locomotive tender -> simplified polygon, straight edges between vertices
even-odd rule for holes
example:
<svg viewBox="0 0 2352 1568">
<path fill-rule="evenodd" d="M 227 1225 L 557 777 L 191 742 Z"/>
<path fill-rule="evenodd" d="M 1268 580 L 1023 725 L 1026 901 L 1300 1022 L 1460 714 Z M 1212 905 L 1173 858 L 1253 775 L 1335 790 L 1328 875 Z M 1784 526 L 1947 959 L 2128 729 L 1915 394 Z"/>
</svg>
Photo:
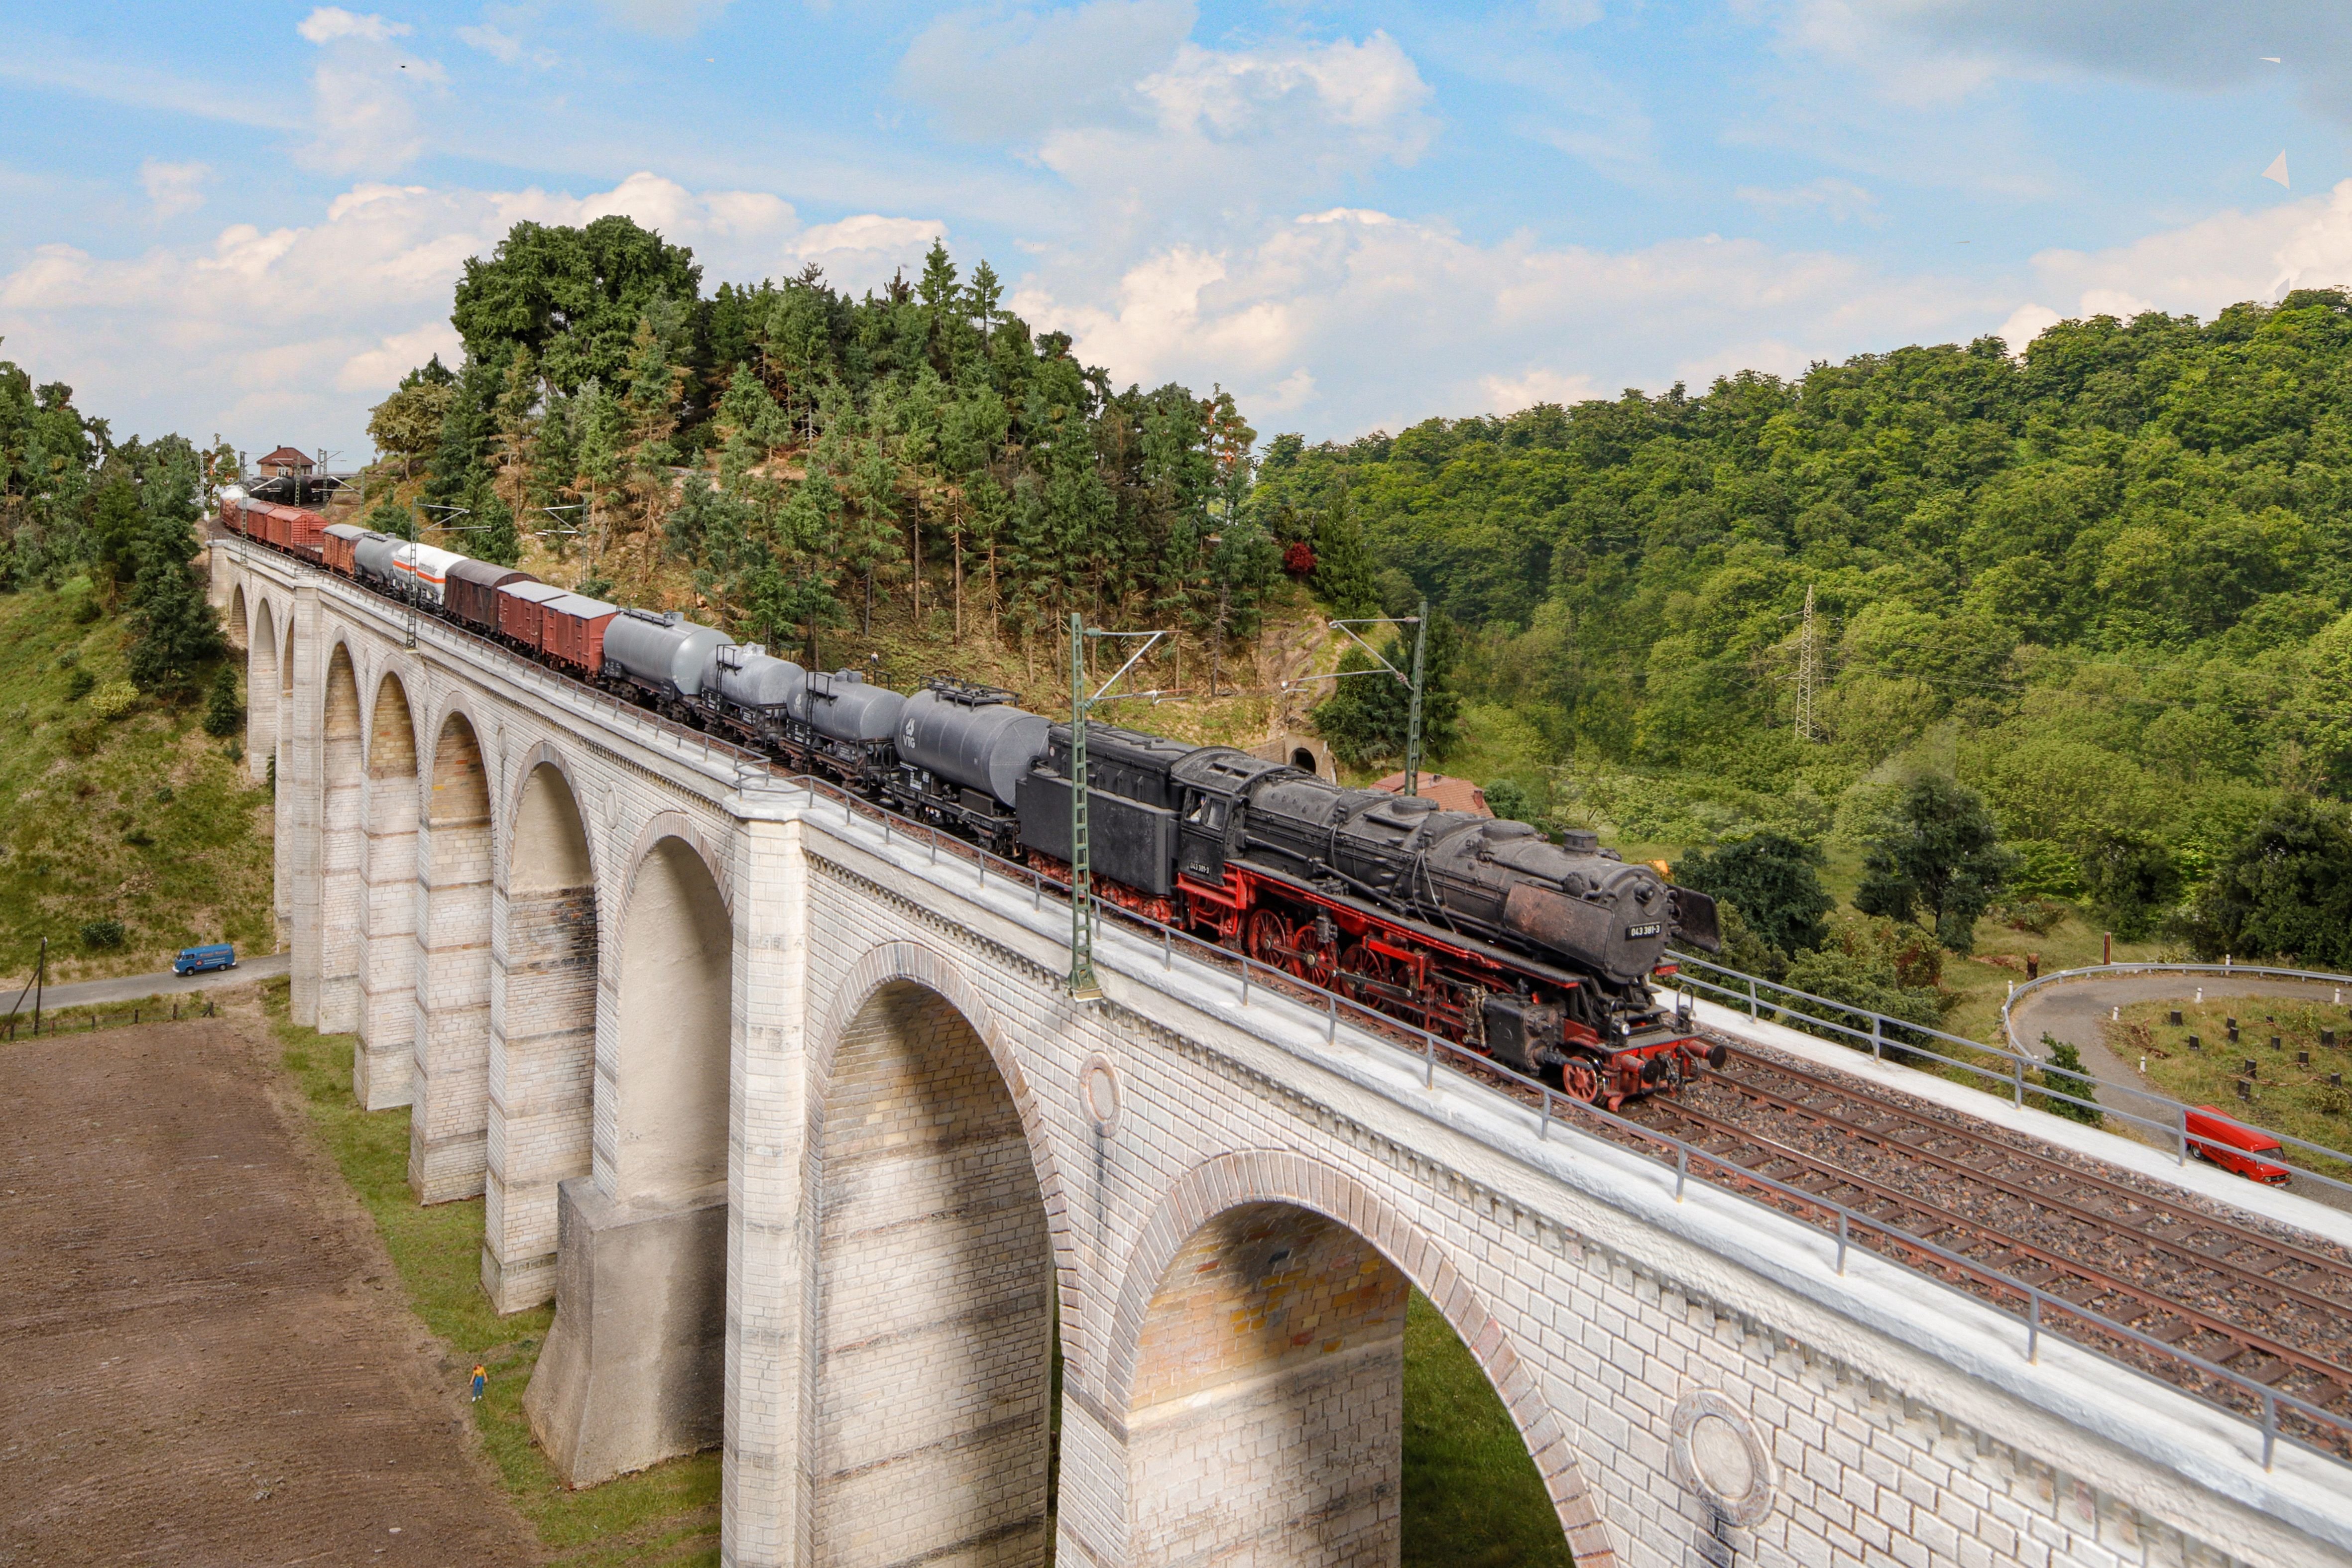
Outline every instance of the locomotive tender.
<svg viewBox="0 0 2352 1568">
<path fill-rule="evenodd" d="M 1216 941 L 1613 1110 L 1630 1097 L 1673 1089 L 1724 1057 L 1651 990 L 1674 936 L 1712 953 L 1719 946 L 1714 902 L 1570 831 L 1555 843 L 1527 824 L 1439 810 L 1431 800 L 1342 787 L 1297 767 L 1109 725 L 1087 727 L 1090 861 L 1097 894 L 1118 907 Z M 881 803 L 1061 875 L 1071 859 L 1071 727 L 1021 709 L 1009 691 L 939 677 L 910 695 L 867 682 L 858 671 L 814 672 L 672 613 L 622 608 L 542 583 L 529 574 L 251 499 L 232 486 L 220 503 L 224 526 L 677 719 L 762 747 L 797 769 L 824 771 Z"/>
</svg>

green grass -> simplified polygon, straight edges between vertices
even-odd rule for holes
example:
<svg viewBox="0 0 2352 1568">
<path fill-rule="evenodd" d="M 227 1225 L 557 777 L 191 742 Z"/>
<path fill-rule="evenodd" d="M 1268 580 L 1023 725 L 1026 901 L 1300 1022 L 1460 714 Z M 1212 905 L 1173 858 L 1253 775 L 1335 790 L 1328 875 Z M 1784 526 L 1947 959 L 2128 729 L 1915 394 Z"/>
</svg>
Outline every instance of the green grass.
<svg viewBox="0 0 2352 1568">
<path fill-rule="evenodd" d="M 2190 1104 L 2211 1104 L 2281 1133 L 2352 1154 L 2352 1092 L 2328 1084 L 2329 1075 L 2352 1071 L 2352 1021 L 2344 1009 L 2275 996 L 2209 997 L 2204 1002 L 2156 1000 L 2123 1006 L 2121 1018 L 2105 1024 L 2107 1044 L 2128 1067 L 2145 1058 L 2147 1080 L 2161 1093 Z M 2321 1168 L 2338 1179 L 2352 1178 L 2352 1168 L 2331 1165 L 2317 1156 L 2297 1155 L 2291 1163 Z M 2249 1083 L 2251 1100 L 2238 1099 L 2242 1066 L 2249 1059 L 2258 1065 Z M 2240 1023 L 2241 1041 L 2228 1042 L 2225 1025 L 2231 1017 Z M 2338 1044 L 2329 1049 L 2317 1041 L 2321 1030 L 2335 1030 Z M 2199 1036 L 2203 1049 L 2191 1053 L 2185 1043 L 2189 1035 Z M 2171 1027 L 2167 1015 L 2178 1005 L 2183 1024 Z M 2296 1063 L 2298 1051 L 2310 1053 L 2309 1066 Z"/>
<path fill-rule="evenodd" d="M 263 986 L 264 1003 L 283 1050 L 282 1063 L 299 1086 L 316 1134 L 377 1227 L 413 1310 L 442 1346 L 444 1371 L 461 1385 L 478 1361 L 489 1374 L 485 1397 L 472 1408 L 482 1442 L 509 1494 L 557 1563 L 570 1568 L 627 1564 L 701 1564 L 718 1562 L 719 1457 L 715 1451 L 671 1461 L 586 1490 L 565 1490 L 531 1435 L 520 1402 L 554 1313 L 550 1306 L 499 1317 L 479 1285 L 484 1206 L 478 1198 L 420 1207 L 406 1181 L 410 1118 L 405 1108 L 371 1113 L 357 1109 L 351 1092 L 353 1037 L 328 1036 L 289 1023 L 287 980 L 275 979 Z"/>
<path fill-rule="evenodd" d="M 266 833 L 268 791 L 247 787 L 236 764 L 198 727 L 199 701 L 170 706 L 149 699 L 111 721 L 94 714 L 74 678 L 84 672 L 99 685 L 122 675 L 126 630 L 118 617 L 79 618 L 90 601 L 85 584 L 62 591 L 33 589 L 0 596 L 0 970 L 21 985 L 47 936 L 50 982 L 160 970 L 178 948 L 201 942 L 231 940 L 248 951 L 273 951 L 270 844 Z M 108 916 L 124 924 L 127 940 L 119 947 L 89 950 L 78 937 L 83 925 Z"/>
<path fill-rule="evenodd" d="M 1416 1290 L 1410 1300 L 1405 1334 L 1402 1568 L 1566 1568 L 1572 1561 L 1554 1507 L 1512 1418 L 1470 1353 L 1431 1303 Z"/>
</svg>

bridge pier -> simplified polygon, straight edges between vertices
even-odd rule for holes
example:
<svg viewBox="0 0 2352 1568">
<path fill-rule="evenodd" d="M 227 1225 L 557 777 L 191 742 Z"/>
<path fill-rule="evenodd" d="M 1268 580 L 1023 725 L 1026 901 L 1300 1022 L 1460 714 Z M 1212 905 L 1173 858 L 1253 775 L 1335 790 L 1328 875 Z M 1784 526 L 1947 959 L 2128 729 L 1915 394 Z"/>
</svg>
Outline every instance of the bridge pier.
<svg viewBox="0 0 2352 1568">
<path fill-rule="evenodd" d="M 304 724 L 322 740 L 317 766 L 281 755 L 284 780 L 310 778 L 320 851 L 281 862 L 320 885 L 319 942 L 297 947 L 323 1025 L 333 1022 L 350 740 L 331 651 L 345 640 L 363 704 L 355 1092 L 373 1108 L 410 1101 L 412 1173 L 425 1198 L 484 1191 L 483 1282 L 502 1309 L 555 1294 L 556 1315 L 525 1405 L 563 1475 L 580 1485 L 722 1441 L 721 1559 L 731 1566 L 1037 1562 L 1042 1548 L 1041 1365 L 1058 1330 L 1062 1384 L 1054 1560 L 1087 1568 L 1195 1562 L 1380 1564 L 1397 1550 L 1400 1337 L 1406 1281 L 1427 1295 L 1487 1378 L 1533 1461 L 1580 1568 L 1741 1563 L 2352 1568 L 2352 1496 L 2340 1464 L 2283 1440 L 2271 1457 L 2251 1424 L 2045 1332 L 2031 1362 L 2015 1315 L 1778 1213 L 1568 1126 L 1323 1013 L 1111 925 L 1097 938 L 1104 998 L 1080 1007 L 1064 992 L 1068 913 L 1026 882 L 803 792 L 739 776 L 707 747 L 509 662 L 365 592 L 259 550 L 215 590 L 250 609 L 255 771 Z M 476 725 L 506 764 L 492 792 Z"/>
<path fill-rule="evenodd" d="M 559 767 L 542 760 L 527 774 L 508 857 L 503 915 L 493 930 L 483 1285 L 500 1313 L 523 1310 L 555 1295 L 558 1249 L 557 1184 L 590 1173 L 599 930 L 593 873 L 579 806 Z"/>
<path fill-rule="evenodd" d="M 358 961 L 358 1036 L 353 1065 L 355 1098 L 371 1112 L 411 1103 L 416 1017 L 417 913 L 424 897 L 417 873 L 418 773 L 416 736 L 405 688 L 398 674 L 385 673 L 379 681 L 371 716 L 362 798 L 362 900 Z"/>
<path fill-rule="evenodd" d="M 325 666 L 317 586 L 307 581 L 296 590 L 287 659 L 286 716 L 280 738 L 277 859 L 288 880 L 287 915 L 292 951 L 290 1004 L 294 1023 L 319 1028 L 322 961 L 325 883 L 321 856 L 325 709 Z"/>
<path fill-rule="evenodd" d="M 413 1071 L 410 1183 L 423 1203 L 475 1197 L 483 1191 L 487 1162 L 492 853 L 491 811 L 483 754 L 473 727 L 461 713 L 451 712 L 441 727 L 432 757 L 423 831 L 417 834 L 417 865 L 422 892 L 416 937 L 415 1066 Z"/>
<path fill-rule="evenodd" d="M 320 839 L 319 962 L 316 1027 L 323 1033 L 351 1033 L 360 1022 L 362 934 L 364 909 L 362 814 L 365 781 L 362 719 L 356 680 L 349 649 L 339 640 L 327 664 L 321 737 L 321 795 Z"/>
<path fill-rule="evenodd" d="M 1200 1229 L 1169 1265 L 1146 1315 L 1128 1412 L 1125 1447 L 1129 1563 L 1141 1568 L 1252 1559 L 1276 1542 L 1276 1561 L 1301 1567 L 1397 1562 L 1400 1548 L 1405 1277 L 1362 1238 L 1328 1218 L 1287 1205 L 1252 1205 L 1221 1213 Z"/>
<path fill-rule="evenodd" d="M 555 1319 L 525 1399 L 534 1430 L 568 1485 L 586 1485 L 718 1442 L 724 1429 L 730 1097 L 735 929 L 714 873 L 688 839 L 662 833 L 637 858 L 622 916 L 611 1029 L 597 1032 L 591 1176 L 561 1183 Z"/>
</svg>

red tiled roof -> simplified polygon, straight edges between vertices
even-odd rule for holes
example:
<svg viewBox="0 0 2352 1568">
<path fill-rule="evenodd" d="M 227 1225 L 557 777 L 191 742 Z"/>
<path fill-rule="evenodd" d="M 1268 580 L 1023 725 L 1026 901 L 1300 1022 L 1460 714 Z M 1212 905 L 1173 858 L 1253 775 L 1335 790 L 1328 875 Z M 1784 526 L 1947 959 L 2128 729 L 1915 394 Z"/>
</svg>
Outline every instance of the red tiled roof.
<svg viewBox="0 0 2352 1568">
<path fill-rule="evenodd" d="M 1441 809 L 1490 817 L 1494 814 L 1487 805 L 1482 789 L 1467 779 L 1423 771 L 1417 780 L 1419 797 L 1434 800 Z M 1403 788 L 1404 775 L 1401 770 L 1377 781 L 1370 788 L 1392 793 L 1401 793 Z"/>
<path fill-rule="evenodd" d="M 283 446 L 257 460 L 257 465 L 295 465 L 309 466 L 313 463 L 310 455 L 289 446 Z"/>
</svg>

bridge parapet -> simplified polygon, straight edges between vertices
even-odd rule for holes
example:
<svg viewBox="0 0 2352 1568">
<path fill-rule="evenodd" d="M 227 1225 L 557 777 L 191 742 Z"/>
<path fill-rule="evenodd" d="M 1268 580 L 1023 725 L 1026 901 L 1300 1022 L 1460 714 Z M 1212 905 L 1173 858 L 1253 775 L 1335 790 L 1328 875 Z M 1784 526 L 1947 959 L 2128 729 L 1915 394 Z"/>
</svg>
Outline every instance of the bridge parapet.
<svg viewBox="0 0 2352 1568">
<path fill-rule="evenodd" d="M 1247 1551 L 1287 1563 L 1393 1561 L 1401 1477 L 1394 1305 L 1405 1282 L 1422 1290 L 1471 1349 L 1526 1438 L 1580 1562 L 2032 1563 L 2352 1563 L 2352 1510 L 2340 1465 L 2287 1448 L 2267 1470 L 2247 1425 L 2055 1340 L 2026 1361 L 2014 1319 L 1870 1254 L 1836 1255 L 1822 1233 L 1578 1129 L 1306 1002 L 1114 926 L 1097 938 L 1098 1003 L 1066 996 L 1067 909 L 1031 880 L 873 820 L 484 643 L 398 610 L 278 558 L 216 553 L 215 592 L 313 645 L 246 635 L 294 672 L 282 733 L 329 735 L 324 674 L 342 647 L 362 707 L 356 749 L 340 716 L 312 772 L 281 771 L 279 846 L 310 881 L 347 860 L 297 849 L 358 807 L 357 1017 L 371 1098 L 422 1083 L 418 1137 L 474 1142 L 486 1207 L 485 1282 L 506 1310 L 556 1296 L 558 1327 L 531 1396 L 550 1444 L 583 1479 L 717 1437 L 724 1443 L 723 1552 L 734 1564 L 1045 1560 L 1045 1469 L 1058 1462 L 1055 1561 L 1138 1566 Z M 461 970 L 439 964 L 449 825 L 473 826 L 431 801 L 435 745 L 456 716 L 473 735 L 482 780 L 487 961 L 444 999 L 486 1019 L 478 1079 L 447 1060 L 417 996 Z M 622 1213 L 674 1215 L 656 1262 L 620 1264 Z M 1043 1357 L 1056 1303 L 1064 1369 L 1058 1458 L 1042 1421 Z M 295 925 L 313 1013 L 335 1005 L 329 942 Z"/>
</svg>

